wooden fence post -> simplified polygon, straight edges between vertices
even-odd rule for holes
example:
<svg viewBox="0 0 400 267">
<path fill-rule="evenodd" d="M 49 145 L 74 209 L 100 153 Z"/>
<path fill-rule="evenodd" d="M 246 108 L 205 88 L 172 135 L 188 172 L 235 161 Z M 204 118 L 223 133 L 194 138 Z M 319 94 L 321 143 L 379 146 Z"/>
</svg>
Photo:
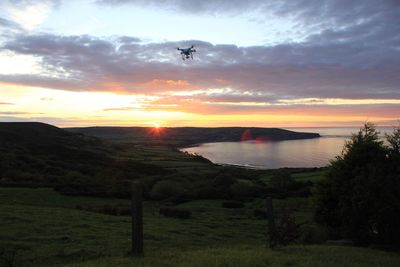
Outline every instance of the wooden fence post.
<svg viewBox="0 0 400 267">
<path fill-rule="evenodd" d="M 131 205 L 132 223 L 132 253 L 135 255 L 143 255 L 143 208 L 142 204 L 143 200 L 141 182 L 137 181 L 132 182 L 131 191 L 132 201 Z"/>
<path fill-rule="evenodd" d="M 272 199 L 271 197 L 267 197 L 266 201 L 266 205 L 268 220 L 268 231 L 269 245 L 272 250 L 276 245 L 276 240 L 277 236 L 275 223 L 275 219 L 274 215 Z"/>
</svg>

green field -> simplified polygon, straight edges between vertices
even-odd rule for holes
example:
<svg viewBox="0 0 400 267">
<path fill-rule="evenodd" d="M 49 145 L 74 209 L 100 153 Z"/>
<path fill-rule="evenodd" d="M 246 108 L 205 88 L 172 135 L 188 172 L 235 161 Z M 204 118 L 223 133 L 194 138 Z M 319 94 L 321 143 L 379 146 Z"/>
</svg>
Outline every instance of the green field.
<svg viewBox="0 0 400 267">
<path fill-rule="evenodd" d="M 316 224 L 314 218 L 313 192 L 315 185 L 325 177 L 328 168 L 259 170 L 216 165 L 199 156 L 186 154 L 169 145 L 132 142 L 126 140 L 108 141 L 78 134 L 73 134 L 50 125 L 34 123 L 11 123 L 2 125 L 0 132 L 0 267 L 53 266 L 287 266 L 400 266 L 400 255 L 383 251 L 351 247 L 339 247 L 323 245 L 329 237 L 326 229 Z M 130 188 L 131 181 L 139 181 L 143 184 L 144 204 L 144 228 L 145 256 L 135 258 L 129 254 L 131 245 Z M 272 250 L 268 248 L 266 210 L 266 196 L 273 197 L 275 218 L 278 227 L 286 215 L 295 218 L 296 244 Z M 165 217 L 158 212 L 166 207 L 192 214 L 188 219 Z M 280 232 L 291 233 L 288 227 Z"/>
<path fill-rule="evenodd" d="M 47 188 L 30 189 L 22 188 L 0 188 L 0 253 L 3 262 L 12 262 L 14 266 L 400 266 L 400 254 L 368 249 L 319 245 L 305 246 L 290 246 L 272 251 L 266 247 L 265 229 L 267 221 L 254 218 L 252 211 L 256 208 L 263 208 L 263 199 L 257 199 L 245 203 L 245 207 L 240 209 L 222 209 L 220 200 L 201 200 L 184 203 L 177 206 L 192 210 L 192 217 L 186 220 L 162 217 L 158 213 L 158 209 L 164 203 L 149 201 L 144 202 L 144 223 L 145 253 L 144 257 L 136 258 L 129 255 L 130 245 L 130 216 L 112 216 L 75 209 L 79 205 L 97 207 L 106 205 L 129 206 L 129 200 L 86 197 L 77 197 L 65 196 Z M 284 206 L 294 210 L 299 220 L 307 221 L 312 213 L 308 199 L 291 198 L 274 202 L 277 211 Z"/>
</svg>

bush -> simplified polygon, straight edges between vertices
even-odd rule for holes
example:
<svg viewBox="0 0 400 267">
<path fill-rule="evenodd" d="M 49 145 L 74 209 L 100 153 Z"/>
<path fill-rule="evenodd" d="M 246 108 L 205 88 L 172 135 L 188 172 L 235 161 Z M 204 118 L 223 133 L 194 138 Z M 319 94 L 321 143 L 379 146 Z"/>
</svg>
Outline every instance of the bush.
<svg viewBox="0 0 400 267">
<path fill-rule="evenodd" d="M 239 182 L 232 184 L 230 187 L 231 194 L 233 199 L 239 199 L 251 197 L 258 197 L 261 195 L 262 189 L 261 187 L 255 185 L 251 182 Z"/>
<path fill-rule="evenodd" d="M 197 199 L 214 199 L 223 198 L 227 196 L 226 194 L 220 193 L 210 180 L 200 180 L 199 181 L 193 182 L 190 189 L 186 194 L 188 198 Z"/>
<path fill-rule="evenodd" d="M 400 129 L 395 130 L 394 134 L 387 137 L 388 147 L 378 137 L 378 133 L 371 124 L 367 124 L 358 133 L 353 135 L 350 141 L 346 143 L 342 154 L 332 161 L 328 171 L 327 178 L 317 185 L 315 196 L 316 211 L 315 215 L 317 222 L 328 227 L 331 232 L 331 238 L 353 239 L 357 245 L 367 245 L 372 243 L 384 245 L 400 246 L 400 156 L 399 146 L 400 142 Z"/>
<path fill-rule="evenodd" d="M 300 228 L 300 233 L 299 242 L 303 244 L 320 244 L 325 243 L 328 239 L 329 237 L 327 232 L 325 228 L 311 225 L 305 225 Z"/>
<path fill-rule="evenodd" d="M 270 241 L 270 247 L 281 246 L 285 246 L 298 240 L 300 236 L 300 225 L 296 223 L 295 217 L 286 210 L 284 210 L 279 217 L 280 217 L 275 226 L 275 231 L 272 229 L 268 229 L 268 237 Z"/>
<path fill-rule="evenodd" d="M 311 194 L 311 189 L 308 187 L 302 187 L 294 191 L 290 192 L 290 196 L 293 197 L 299 197 L 308 198 Z"/>
<path fill-rule="evenodd" d="M 269 186 L 274 189 L 280 190 L 288 188 L 291 185 L 295 182 L 293 176 L 292 178 L 291 174 L 286 171 L 282 170 L 280 170 L 274 174 L 271 178 L 269 182 Z"/>
<path fill-rule="evenodd" d="M 271 178 L 269 182 L 269 188 L 267 188 L 267 193 L 272 196 L 276 198 L 299 197 L 310 197 L 311 193 L 310 187 L 314 184 L 311 182 L 295 181 L 289 172 L 285 170 L 280 170 L 274 174 Z"/>
<path fill-rule="evenodd" d="M 184 189 L 180 183 L 174 181 L 170 181 L 168 180 L 166 181 L 161 181 L 156 183 L 153 187 L 150 193 L 150 196 L 152 199 L 159 200 L 170 198 L 176 198 L 183 194 Z"/>
</svg>

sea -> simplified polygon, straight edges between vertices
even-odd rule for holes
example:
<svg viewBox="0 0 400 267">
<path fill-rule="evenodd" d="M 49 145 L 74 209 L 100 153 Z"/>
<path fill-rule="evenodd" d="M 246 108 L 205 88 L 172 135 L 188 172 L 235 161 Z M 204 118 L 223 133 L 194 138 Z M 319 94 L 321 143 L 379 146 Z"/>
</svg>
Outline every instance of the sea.
<svg viewBox="0 0 400 267">
<path fill-rule="evenodd" d="M 323 167 L 329 165 L 329 162 L 342 153 L 345 142 L 351 138 L 352 133 L 358 132 L 360 128 L 352 128 L 324 127 L 322 128 L 283 128 L 285 129 L 298 132 L 306 132 L 319 133 L 322 137 L 310 139 L 281 141 L 270 141 L 266 142 L 258 141 L 230 142 L 224 142 L 206 143 L 193 147 L 183 148 L 182 151 L 200 155 L 208 159 L 217 164 L 227 164 L 259 169 L 275 169 L 287 167 L 290 168 L 303 168 Z M 380 137 L 383 139 L 385 134 L 393 132 L 394 127 L 378 127 L 377 129 L 380 133 Z"/>
</svg>

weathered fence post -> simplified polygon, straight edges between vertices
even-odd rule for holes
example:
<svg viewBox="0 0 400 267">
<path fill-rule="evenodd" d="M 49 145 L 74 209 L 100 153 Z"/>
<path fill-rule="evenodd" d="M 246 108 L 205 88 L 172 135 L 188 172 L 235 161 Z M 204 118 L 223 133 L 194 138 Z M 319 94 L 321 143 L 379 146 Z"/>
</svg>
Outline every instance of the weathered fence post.
<svg viewBox="0 0 400 267">
<path fill-rule="evenodd" d="M 274 213 L 273 208 L 272 198 L 271 197 L 267 197 L 266 202 L 266 208 L 268 220 L 268 229 L 269 245 L 272 250 L 276 245 L 276 239 L 277 235 L 276 230 Z"/>
<path fill-rule="evenodd" d="M 143 200 L 141 183 L 137 181 L 133 181 L 131 187 L 131 191 L 132 201 L 131 205 L 132 223 L 132 253 L 135 255 L 143 255 L 143 211 L 142 202 Z"/>
</svg>

